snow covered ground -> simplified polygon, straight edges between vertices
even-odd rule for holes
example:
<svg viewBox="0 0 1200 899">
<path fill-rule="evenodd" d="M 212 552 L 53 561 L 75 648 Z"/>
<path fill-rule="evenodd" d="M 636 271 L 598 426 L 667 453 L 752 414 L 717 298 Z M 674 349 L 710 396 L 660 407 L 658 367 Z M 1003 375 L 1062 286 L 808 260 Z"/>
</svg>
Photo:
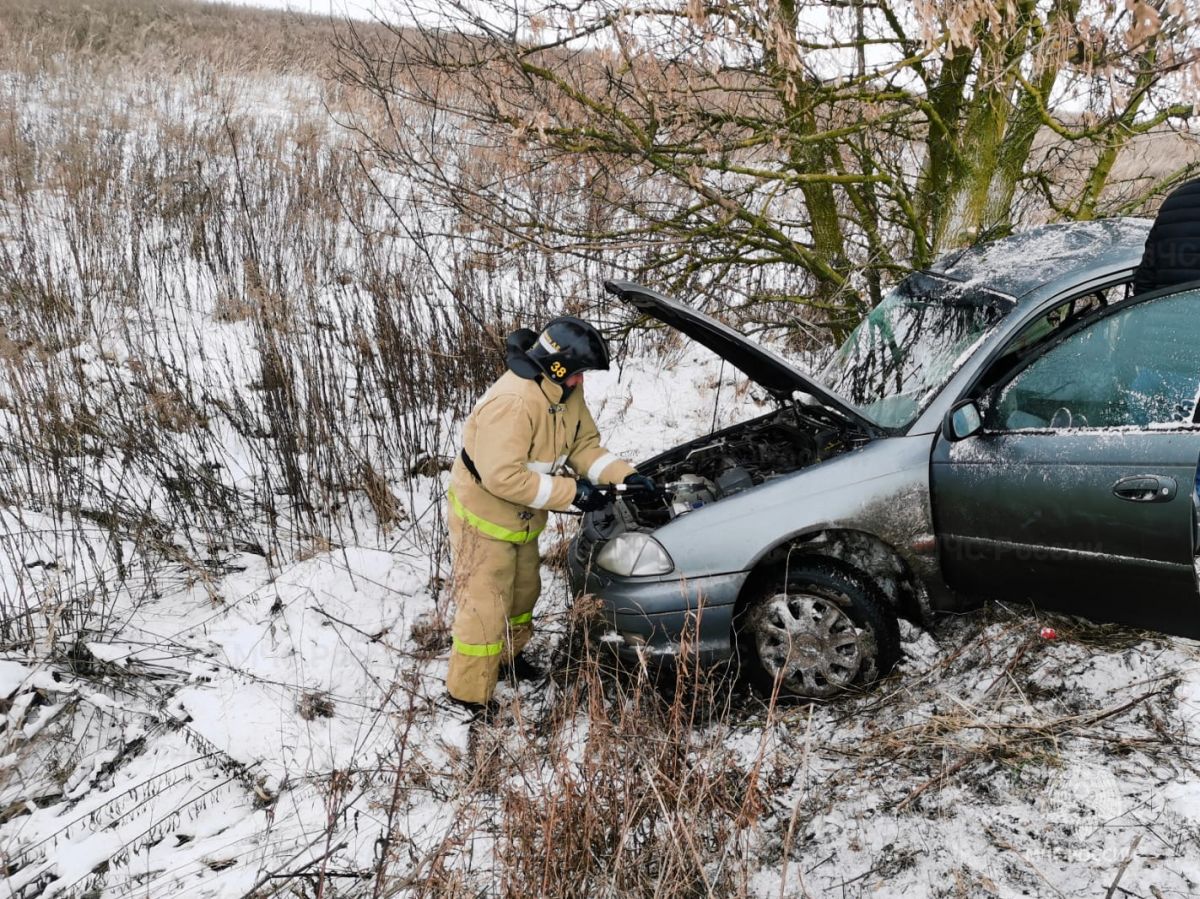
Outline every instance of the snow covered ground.
<svg viewBox="0 0 1200 899">
<path fill-rule="evenodd" d="M 382 318 L 360 272 L 373 258 L 346 223 L 295 225 L 304 196 L 276 217 L 268 191 L 213 209 L 212 196 L 238 197 L 222 123 L 205 119 L 226 92 L 142 82 L 91 121 L 81 112 L 101 100 L 62 74 L 5 80 L 5 103 L 29 144 L 118 156 L 126 173 L 148 158 L 145 184 L 84 184 L 107 214 L 85 221 L 67 186 L 18 186 L 16 164 L 4 171 L 0 241 L 9 250 L 4 285 L 35 285 L 23 266 L 92 305 L 38 308 L 16 292 L 0 337 L 5 376 L 0 383 L 0 874 L 0 896 L 720 895 L 779 896 L 1192 896 L 1200 892 L 1200 647 L 1195 642 L 1047 617 L 1003 604 L 943 621 L 931 632 L 904 625 L 905 662 L 872 691 L 825 704 L 772 708 L 741 688 L 717 683 L 711 706 L 696 708 L 572 662 L 576 609 L 554 560 L 573 523 L 561 516 L 543 537 L 545 583 L 534 650 L 555 672 L 543 686 L 502 684 L 503 715 L 474 727 L 443 696 L 449 622 L 442 509 L 445 473 L 435 464 L 415 473 L 371 405 L 386 385 L 364 362 L 363 335 Z M 609 447 L 634 459 L 763 410 L 761 399 L 700 348 L 634 340 L 613 372 L 588 375 L 586 393 Z M 321 86 L 298 78 L 236 87 L 232 121 L 258 115 L 252 173 L 297 175 L 339 171 L 328 159 L 295 155 L 296 134 L 328 134 L 310 119 Z M 304 428 L 289 456 L 279 450 L 281 423 L 265 378 L 269 338 L 318 349 L 319 379 L 296 364 L 297 403 L 347 425 L 324 447 Z M 350 473 L 359 453 L 379 465 L 390 503 L 350 485 L 308 524 L 296 510 L 274 504 L 287 460 L 307 473 Z M 435 455 L 454 451 L 457 425 L 440 410 L 415 410 Z M 175 464 L 217 498 L 233 496 L 246 506 L 191 520 L 197 506 Z M 432 308 L 449 300 L 428 273 L 398 270 L 388 290 L 416 282 Z M 275 332 L 243 307 L 300 298 Z M 248 233 L 282 255 L 252 273 Z M 60 313 L 65 323 L 52 345 L 23 333 Z M 516 296 L 511 272 L 499 273 L 494 290 Z M 533 324 L 546 310 L 503 307 Z M 574 296 L 600 296 L 596 285 L 571 284 Z"/>
<path fill-rule="evenodd" d="M 0 665 L 0 693 L 5 703 L 1 842 L 10 895 L 268 895 L 280 890 L 357 896 L 374 890 L 378 871 L 412 895 L 515 891 L 502 798 L 515 790 L 550 790 L 562 731 L 542 732 L 570 697 L 562 685 L 501 690 L 510 711 L 486 731 L 505 752 L 499 784 L 475 781 L 468 724 L 443 698 L 445 597 L 435 602 L 437 570 L 431 562 L 442 482 L 427 477 L 399 529 L 269 564 L 258 554 L 231 555 L 204 576 L 180 569 L 173 585 L 152 596 L 125 589 L 112 599 L 105 628 L 63 661 L 12 656 Z M 696 758 L 720 756 L 736 778 L 757 777 L 763 803 L 723 852 L 740 852 L 738 875 L 719 851 L 703 863 L 714 882 L 750 895 L 1095 895 L 1120 877 L 1118 896 L 1188 896 L 1200 889 L 1200 792 L 1195 775 L 1200 735 L 1200 653 L 1195 643 L 1061 621 L 1054 641 L 1038 636 L 1042 621 L 1031 613 L 998 608 L 942 623 L 933 634 L 905 626 L 906 662 L 872 693 L 824 705 L 771 710 L 740 694 L 731 712 L 689 734 Z M 709 427 L 715 363 L 685 355 L 666 369 L 644 358 L 588 380 L 592 403 L 610 444 L 637 457 L 672 439 Z M 6 539 L 23 539 L 20 570 L 3 574 L 42 591 L 81 562 L 53 550 L 54 519 L 8 509 Z M 550 660 L 563 637 L 568 603 L 559 573 L 547 568 L 537 651 Z M 725 389 L 721 420 L 754 412 L 751 393 Z M 581 748 L 589 745 L 588 721 L 605 710 L 582 705 L 569 713 Z M 431 858 L 452 869 L 435 876 L 423 867 Z M 570 533 L 563 521 L 547 545 Z"/>
</svg>

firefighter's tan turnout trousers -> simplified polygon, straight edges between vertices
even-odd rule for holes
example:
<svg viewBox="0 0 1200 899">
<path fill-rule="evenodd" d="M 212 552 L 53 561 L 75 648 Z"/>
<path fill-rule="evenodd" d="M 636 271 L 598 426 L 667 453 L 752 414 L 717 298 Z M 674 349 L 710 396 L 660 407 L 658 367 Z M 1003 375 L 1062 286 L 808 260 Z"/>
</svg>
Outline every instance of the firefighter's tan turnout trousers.
<svg viewBox="0 0 1200 899">
<path fill-rule="evenodd" d="M 490 699 L 498 678 L 499 666 L 523 649 L 532 636 L 532 612 L 540 591 L 539 554 L 537 542 L 517 543 L 487 537 L 451 511 L 449 518 L 449 532 L 453 567 L 452 592 L 457 608 L 453 624 L 453 644 L 447 681 L 451 696 L 466 702 L 484 703 Z"/>
</svg>

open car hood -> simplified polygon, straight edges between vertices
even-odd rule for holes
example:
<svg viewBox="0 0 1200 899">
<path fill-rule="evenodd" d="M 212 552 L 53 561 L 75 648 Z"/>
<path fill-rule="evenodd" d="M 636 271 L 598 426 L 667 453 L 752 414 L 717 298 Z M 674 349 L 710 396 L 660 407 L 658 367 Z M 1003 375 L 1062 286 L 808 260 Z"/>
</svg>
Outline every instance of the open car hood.
<svg viewBox="0 0 1200 899">
<path fill-rule="evenodd" d="M 779 399 L 790 399 L 798 392 L 806 394 L 821 405 L 853 423 L 868 434 L 880 434 L 883 429 L 866 418 L 853 407 L 851 403 L 835 394 L 774 353 L 713 318 L 663 294 L 632 282 L 608 280 L 604 282 L 605 289 L 646 314 L 676 329 L 719 355 Z"/>
</svg>

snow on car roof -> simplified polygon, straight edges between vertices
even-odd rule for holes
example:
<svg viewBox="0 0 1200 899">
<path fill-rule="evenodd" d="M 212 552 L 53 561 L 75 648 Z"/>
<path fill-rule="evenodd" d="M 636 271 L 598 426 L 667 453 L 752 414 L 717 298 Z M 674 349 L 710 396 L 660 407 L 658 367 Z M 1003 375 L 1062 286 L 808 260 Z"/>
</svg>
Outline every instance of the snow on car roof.
<svg viewBox="0 0 1200 899">
<path fill-rule="evenodd" d="M 1134 266 L 1140 260 L 1151 221 L 1140 218 L 1116 218 L 1102 220 L 1044 225 L 995 241 L 981 244 L 942 256 L 929 267 L 930 272 L 1019 298 L 1047 284 L 1071 275 L 1081 276 L 1093 270 Z"/>
</svg>

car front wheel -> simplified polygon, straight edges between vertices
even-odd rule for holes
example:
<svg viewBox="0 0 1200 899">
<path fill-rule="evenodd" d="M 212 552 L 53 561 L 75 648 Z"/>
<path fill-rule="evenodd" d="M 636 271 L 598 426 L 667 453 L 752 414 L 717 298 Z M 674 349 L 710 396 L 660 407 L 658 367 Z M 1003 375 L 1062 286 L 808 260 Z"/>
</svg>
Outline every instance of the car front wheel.
<svg viewBox="0 0 1200 899">
<path fill-rule="evenodd" d="M 818 560 L 795 562 L 771 575 L 753 595 L 739 619 L 739 647 L 750 668 L 750 674 L 765 692 L 778 691 L 780 697 L 826 699 L 872 682 L 890 671 L 901 655 L 897 617 L 866 583 Z"/>
</svg>

